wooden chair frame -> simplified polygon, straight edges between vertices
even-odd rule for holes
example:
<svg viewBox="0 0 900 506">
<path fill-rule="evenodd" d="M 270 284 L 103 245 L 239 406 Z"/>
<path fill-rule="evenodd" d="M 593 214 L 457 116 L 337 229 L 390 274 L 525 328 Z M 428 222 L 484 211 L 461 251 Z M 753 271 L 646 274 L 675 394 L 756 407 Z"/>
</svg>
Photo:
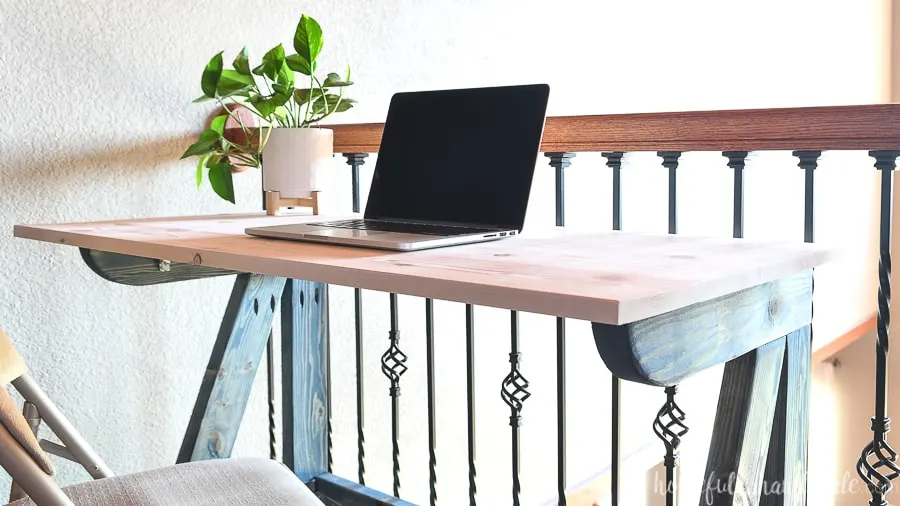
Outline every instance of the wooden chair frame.
<svg viewBox="0 0 900 506">
<path fill-rule="evenodd" d="M 0 329 L 0 385 L 10 384 L 24 397 L 26 409 L 37 413 L 27 421 L 36 435 L 42 419 L 63 444 L 59 445 L 45 440 L 40 441 L 41 449 L 81 464 L 92 478 L 96 479 L 114 476 L 112 472 L 58 408 L 27 373 L 27 366 L 22 358 L 16 351 L 7 335 Z M 39 505 L 68 506 L 73 504 L 49 475 L 44 472 L 4 426 L 0 425 L 0 465 L 13 479 L 10 497 L 10 503 L 26 495 Z"/>
</svg>

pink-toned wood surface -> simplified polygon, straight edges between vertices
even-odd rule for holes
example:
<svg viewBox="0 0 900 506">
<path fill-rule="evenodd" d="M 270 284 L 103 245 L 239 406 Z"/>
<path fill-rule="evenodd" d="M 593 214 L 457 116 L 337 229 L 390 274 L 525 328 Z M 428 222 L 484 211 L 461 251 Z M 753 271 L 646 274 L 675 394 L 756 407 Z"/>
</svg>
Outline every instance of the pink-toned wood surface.
<svg viewBox="0 0 900 506">
<path fill-rule="evenodd" d="M 14 232 L 17 237 L 178 262 L 192 262 L 225 269 L 264 274 L 567 317 L 611 324 L 622 324 L 644 319 L 809 269 L 829 261 L 833 252 L 811 245 L 796 243 L 763 243 L 744 240 L 608 232 L 587 234 L 555 229 L 499 241 L 415 252 L 399 253 L 251 237 L 243 233 L 247 227 L 325 219 L 312 216 L 268 216 L 257 214 L 167 218 L 47 225 L 17 225 Z"/>
</svg>

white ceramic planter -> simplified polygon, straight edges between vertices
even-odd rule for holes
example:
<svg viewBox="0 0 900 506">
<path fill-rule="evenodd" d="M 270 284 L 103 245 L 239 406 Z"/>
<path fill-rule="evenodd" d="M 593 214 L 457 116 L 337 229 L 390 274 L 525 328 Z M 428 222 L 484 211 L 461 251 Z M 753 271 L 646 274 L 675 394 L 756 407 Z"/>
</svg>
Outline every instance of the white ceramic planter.
<svg viewBox="0 0 900 506">
<path fill-rule="evenodd" d="M 263 151 L 262 165 L 263 187 L 264 191 L 278 191 L 283 198 L 309 197 L 313 191 L 322 191 L 326 184 L 327 170 L 333 154 L 333 130 L 321 128 L 275 128 L 271 132 Z"/>
</svg>

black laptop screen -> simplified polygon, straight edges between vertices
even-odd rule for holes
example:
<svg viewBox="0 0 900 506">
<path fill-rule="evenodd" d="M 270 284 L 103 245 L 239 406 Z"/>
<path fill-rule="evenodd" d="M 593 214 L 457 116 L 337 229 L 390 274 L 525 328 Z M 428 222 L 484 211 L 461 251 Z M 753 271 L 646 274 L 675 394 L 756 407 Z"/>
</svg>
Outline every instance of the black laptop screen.
<svg viewBox="0 0 900 506">
<path fill-rule="evenodd" d="M 395 94 L 391 102 L 364 217 L 447 222 L 521 229 L 523 225 L 545 118 L 549 89 L 546 85 L 519 86 Z"/>
</svg>

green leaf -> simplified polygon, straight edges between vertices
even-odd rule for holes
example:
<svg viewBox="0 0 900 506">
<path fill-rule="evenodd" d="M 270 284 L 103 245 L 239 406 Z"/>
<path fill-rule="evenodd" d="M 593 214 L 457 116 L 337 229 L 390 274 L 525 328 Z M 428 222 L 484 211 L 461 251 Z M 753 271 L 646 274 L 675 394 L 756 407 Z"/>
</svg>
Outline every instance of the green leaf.
<svg viewBox="0 0 900 506">
<path fill-rule="evenodd" d="M 287 109 L 283 106 L 277 106 L 274 111 L 273 114 L 276 118 L 283 119 L 287 118 L 288 113 Z"/>
<path fill-rule="evenodd" d="M 293 91 L 293 84 L 287 85 L 277 83 L 273 83 L 272 87 L 274 92 L 270 95 L 265 96 L 257 95 L 251 96 L 249 100 L 251 104 L 255 106 L 260 115 L 269 120 L 279 107 L 283 106 L 291 99 Z"/>
<path fill-rule="evenodd" d="M 209 97 L 204 95 L 193 100 L 192 102 L 195 103 L 200 103 L 212 100 L 214 100 L 214 98 L 213 97 Z"/>
<path fill-rule="evenodd" d="M 312 107 L 315 114 L 326 114 L 326 103 L 327 105 L 327 113 L 342 112 L 351 108 L 357 101 L 347 98 L 342 98 L 338 95 L 332 94 L 326 94 L 323 100 L 319 99 L 314 102 Z"/>
<path fill-rule="evenodd" d="M 201 133 L 197 141 L 188 148 L 180 158 L 183 159 L 192 156 L 205 154 L 213 151 L 217 143 L 221 137 L 221 134 L 211 129 L 208 129 Z"/>
<path fill-rule="evenodd" d="M 224 158 L 209 166 L 209 172 L 208 176 L 213 190 L 222 198 L 234 204 L 235 200 L 233 182 L 231 168 L 231 164 Z"/>
<path fill-rule="evenodd" d="M 267 97 L 255 97 L 255 100 L 251 102 L 256 108 L 260 115 L 268 120 L 274 113 L 277 107 L 284 104 L 277 103 L 273 96 Z"/>
<path fill-rule="evenodd" d="M 265 64 L 263 63 L 252 69 L 252 74 L 258 75 L 260 76 L 264 75 Z"/>
<path fill-rule="evenodd" d="M 292 86 L 280 84 L 275 82 L 272 86 L 274 92 L 272 96 L 287 97 L 288 100 L 291 95 L 293 90 Z"/>
<path fill-rule="evenodd" d="M 261 74 L 267 77 L 271 80 L 276 80 L 276 75 L 285 64 L 285 56 L 283 46 L 280 44 L 270 50 L 263 56 L 261 66 L 254 69 L 254 73 L 261 67 Z"/>
<path fill-rule="evenodd" d="M 310 101 L 310 98 L 313 97 L 313 91 L 307 88 L 303 88 L 301 89 L 294 89 L 293 95 L 295 102 L 299 105 L 305 104 Z"/>
<path fill-rule="evenodd" d="M 244 47 L 234 60 L 232 64 L 234 68 L 238 73 L 249 76 L 251 72 L 249 65 L 249 55 L 248 51 L 246 47 Z"/>
<path fill-rule="evenodd" d="M 347 66 L 345 79 L 344 80 L 348 82 L 350 82 L 351 78 L 351 69 L 349 63 Z"/>
<path fill-rule="evenodd" d="M 323 36 L 321 26 L 312 18 L 303 14 L 296 28 L 294 40 L 294 47 L 298 54 L 310 63 L 311 69 L 314 64 L 323 47 Z"/>
<path fill-rule="evenodd" d="M 333 112 L 343 112 L 351 109 L 356 102 L 350 99 L 345 98 L 334 108 Z"/>
<path fill-rule="evenodd" d="M 209 129 L 217 133 L 221 136 L 224 132 L 225 123 L 229 117 L 228 113 L 223 115 L 220 115 L 214 118 L 211 122 Z"/>
<path fill-rule="evenodd" d="M 305 60 L 303 57 L 298 54 L 294 54 L 286 57 L 286 62 L 289 68 L 294 71 L 299 72 L 305 75 L 310 76 L 314 70 L 309 61 Z"/>
<path fill-rule="evenodd" d="M 203 170 L 205 167 L 207 160 L 211 157 L 211 153 L 207 153 L 200 158 L 197 165 L 196 172 L 196 184 L 199 189 L 202 184 L 203 176 Z"/>
<path fill-rule="evenodd" d="M 253 89 L 255 85 L 252 76 L 242 74 L 234 70 L 227 69 L 222 72 L 217 88 L 217 92 L 220 97 L 227 97 L 235 95 L 246 96 L 250 93 L 248 92 Z"/>
<path fill-rule="evenodd" d="M 212 58 L 204 69 L 201 80 L 201 88 L 205 96 L 212 98 L 215 97 L 217 87 L 223 68 L 223 52 L 220 52 Z"/>
<path fill-rule="evenodd" d="M 323 82 L 322 86 L 327 88 L 330 87 L 343 87 L 352 85 L 353 83 L 348 80 L 344 80 L 336 73 L 329 73 L 326 77 L 325 81 Z"/>
<path fill-rule="evenodd" d="M 294 85 L 294 71 L 287 65 L 286 61 L 283 61 L 278 69 L 277 69 L 275 77 L 275 83 L 292 89 Z M 286 93 L 290 96 L 290 91 Z"/>
</svg>

